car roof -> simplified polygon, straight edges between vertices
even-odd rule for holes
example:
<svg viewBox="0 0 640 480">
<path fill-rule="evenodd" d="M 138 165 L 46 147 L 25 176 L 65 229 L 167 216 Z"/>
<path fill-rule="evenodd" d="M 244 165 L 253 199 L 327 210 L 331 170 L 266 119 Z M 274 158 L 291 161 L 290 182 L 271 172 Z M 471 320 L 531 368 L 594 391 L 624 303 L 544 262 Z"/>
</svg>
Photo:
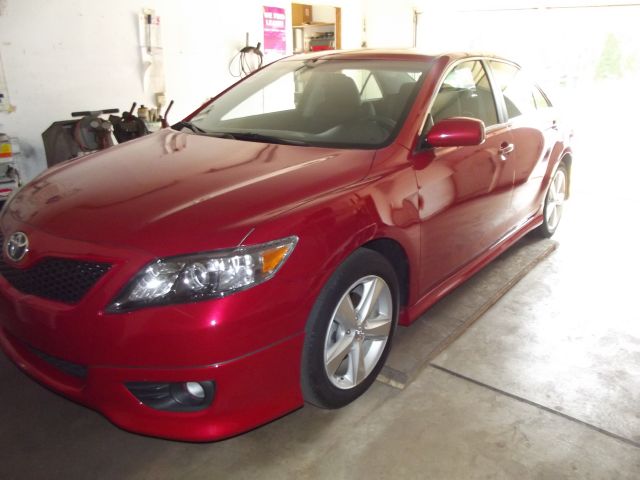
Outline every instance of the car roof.
<svg viewBox="0 0 640 480">
<path fill-rule="evenodd" d="M 505 60 L 512 63 L 512 61 L 492 53 L 480 52 L 451 52 L 429 53 L 416 49 L 357 49 L 353 50 L 333 50 L 294 55 L 286 58 L 285 60 L 314 60 L 318 59 L 327 60 L 398 60 L 421 61 L 429 61 L 443 57 L 447 57 L 451 60 L 455 60 L 473 57 L 491 58 L 499 60 Z"/>
</svg>

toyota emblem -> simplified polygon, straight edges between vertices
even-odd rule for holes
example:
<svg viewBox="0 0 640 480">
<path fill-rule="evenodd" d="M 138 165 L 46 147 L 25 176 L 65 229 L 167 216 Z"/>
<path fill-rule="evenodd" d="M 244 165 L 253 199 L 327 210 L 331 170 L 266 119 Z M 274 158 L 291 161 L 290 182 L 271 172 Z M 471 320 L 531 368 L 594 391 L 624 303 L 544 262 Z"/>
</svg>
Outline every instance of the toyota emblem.
<svg viewBox="0 0 640 480">
<path fill-rule="evenodd" d="M 29 243 L 28 238 L 26 234 L 22 232 L 14 232 L 10 237 L 6 244 L 5 250 L 7 257 L 15 262 L 18 262 L 23 259 L 29 250 Z"/>
</svg>

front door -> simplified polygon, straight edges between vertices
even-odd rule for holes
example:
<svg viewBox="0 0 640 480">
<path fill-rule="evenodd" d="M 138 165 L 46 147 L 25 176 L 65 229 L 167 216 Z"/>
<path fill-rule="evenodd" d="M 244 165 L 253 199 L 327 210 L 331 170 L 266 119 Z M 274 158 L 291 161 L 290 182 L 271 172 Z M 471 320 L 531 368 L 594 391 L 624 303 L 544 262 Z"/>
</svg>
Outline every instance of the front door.
<svg viewBox="0 0 640 480">
<path fill-rule="evenodd" d="M 499 123 L 495 99 L 482 62 L 474 59 L 459 64 L 448 72 L 431 108 L 427 125 L 452 117 L 470 117 L 482 120 L 486 128 L 486 140 L 482 145 L 464 147 L 430 148 L 419 154 L 415 165 L 419 191 L 421 230 L 421 295 L 426 294 L 453 273 L 485 251 L 508 231 L 510 198 L 513 182 L 513 167 L 510 161 L 510 152 L 513 146 L 510 130 L 506 125 Z"/>
</svg>

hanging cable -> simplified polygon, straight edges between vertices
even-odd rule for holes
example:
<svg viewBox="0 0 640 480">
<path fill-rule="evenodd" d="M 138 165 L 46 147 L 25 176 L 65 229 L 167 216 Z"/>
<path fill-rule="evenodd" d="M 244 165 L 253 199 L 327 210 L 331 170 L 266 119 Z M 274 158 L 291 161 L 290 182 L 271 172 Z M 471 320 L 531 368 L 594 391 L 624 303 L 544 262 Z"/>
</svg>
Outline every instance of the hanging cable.
<svg viewBox="0 0 640 480">
<path fill-rule="evenodd" d="M 243 77 L 262 67 L 263 61 L 263 54 L 260 49 L 261 44 L 259 41 L 256 47 L 248 46 L 248 45 L 243 48 L 233 57 L 229 63 L 229 72 L 234 77 Z"/>
</svg>

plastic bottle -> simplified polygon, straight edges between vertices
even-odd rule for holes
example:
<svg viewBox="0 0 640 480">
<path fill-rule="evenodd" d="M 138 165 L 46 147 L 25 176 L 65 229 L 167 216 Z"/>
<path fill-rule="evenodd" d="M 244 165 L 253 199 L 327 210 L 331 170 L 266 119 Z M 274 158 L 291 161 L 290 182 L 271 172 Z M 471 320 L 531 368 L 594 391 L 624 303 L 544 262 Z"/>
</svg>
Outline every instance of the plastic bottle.
<svg viewBox="0 0 640 480">
<path fill-rule="evenodd" d="M 142 105 L 138 108 L 137 113 L 137 117 L 144 121 L 149 121 L 149 115 L 148 117 L 149 112 L 147 108 L 143 105 Z"/>
</svg>

